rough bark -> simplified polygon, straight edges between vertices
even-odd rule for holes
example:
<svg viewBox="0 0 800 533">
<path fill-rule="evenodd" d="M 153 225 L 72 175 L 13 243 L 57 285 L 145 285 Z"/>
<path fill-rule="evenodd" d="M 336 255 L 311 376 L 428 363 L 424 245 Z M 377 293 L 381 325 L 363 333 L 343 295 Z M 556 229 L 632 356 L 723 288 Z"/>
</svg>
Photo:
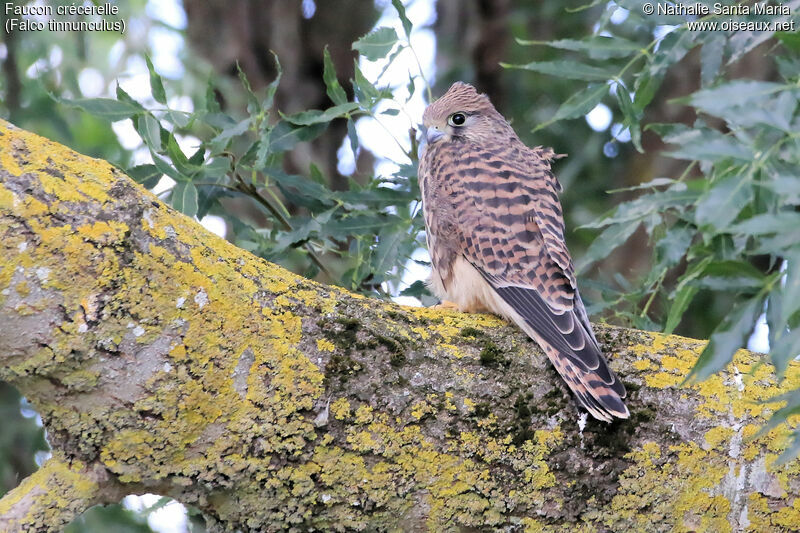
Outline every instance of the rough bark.
<svg viewBox="0 0 800 533">
<path fill-rule="evenodd" d="M 305 280 L 234 247 L 168 207 L 111 166 L 0 122 L 0 378 L 18 387 L 41 413 L 56 454 L 45 466 L 0 501 L 0 531 L 56 531 L 91 504 L 118 501 L 122 494 L 148 490 L 201 508 L 212 531 L 341 530 L 400 531 L 500 530 L 516 531 L 788 531 L 800 523 L 800 465 L 774 466 L 777 455 L 786 447 L 788 430 L 781 427 L 758 439 L 751 438 L 777 404 L 761 401 L 800 385 L 800 365 L 792 364 L 781 386 L 757 355 L 741 350 L 729 370 L 693 387 L 679 387 L 704 343 L 688 339 L 600 325 L 596 329 L 614 369 L 628 385 L 631 419 L 609 425 L 589 420 L 582 429 L 574 403 L 541 352 L 515 328 L 494 317 L 397 306 Z"/>
</svg>

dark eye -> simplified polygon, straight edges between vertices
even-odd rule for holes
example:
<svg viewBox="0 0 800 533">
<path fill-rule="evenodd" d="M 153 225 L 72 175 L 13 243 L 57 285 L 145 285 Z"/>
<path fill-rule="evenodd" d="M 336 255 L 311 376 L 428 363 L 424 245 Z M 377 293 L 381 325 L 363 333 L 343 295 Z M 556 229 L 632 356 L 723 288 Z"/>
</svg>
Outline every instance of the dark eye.
<svg viewBox="0 0 800 533">
<path fill-rule="evenodd" d="M 451 115 L 448 120 L 449 124 L 453 126 L 463 126 L 466 121 L 466 116 L 463 112 L 458 112 Z"/>
</svg>

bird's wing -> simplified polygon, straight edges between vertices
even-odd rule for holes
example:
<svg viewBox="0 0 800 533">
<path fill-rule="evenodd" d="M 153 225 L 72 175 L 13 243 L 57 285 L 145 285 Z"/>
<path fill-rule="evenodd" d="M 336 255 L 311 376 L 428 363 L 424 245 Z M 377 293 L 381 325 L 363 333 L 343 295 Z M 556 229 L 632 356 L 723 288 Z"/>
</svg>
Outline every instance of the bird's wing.
<svg viewBox="0 0 800 533">
<path fill-rule="evenodd" d="M 461 253 L 477 269 L 515 313 L 515 321 L 540 344 L 583 405 L 598 418 L 610 421 L 611 416 L 628 417 L 628 411 L 621 399 L 625 397 L 624 386 L 609 369 L 592 332 L 576 287 L 573 265 L 564 240 L 564 228 L 556 182 L 550 170 L 549 158 L 520 145 L 487 144 L 483 146 L 461 145 L 451 170 L 459 178 L 447 180 L 457 223 Z"/>
</svg>

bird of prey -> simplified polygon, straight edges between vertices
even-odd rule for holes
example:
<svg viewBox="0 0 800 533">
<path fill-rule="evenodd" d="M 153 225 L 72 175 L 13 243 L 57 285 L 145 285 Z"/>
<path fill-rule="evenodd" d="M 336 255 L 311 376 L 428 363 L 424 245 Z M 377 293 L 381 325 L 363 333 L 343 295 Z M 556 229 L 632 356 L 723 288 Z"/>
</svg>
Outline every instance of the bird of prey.
<svg viewBox="0 0 800 533">
<path fill-rule="evenodd" d="M 433 267 L 429 287 L 440 299 L 465 312 L 489 311 L 511 320 L 539 344 L 582 406 L 597 419 L 609 422 L 615 417 L 628 418 L 629 412 L 623 401 L 626 394 L 623 384 L 609 368 L 593 332 L 577 288 L 573 264 L 565 242 L 563 217 L 558 194 L 562 189 L 551 171 L 551 161 L 557 157 L 552 148 L 529 148 L 522 143 L 510 125 L 486 97 L 469 85 L 458 81 L 439 99 L 428 106 L 423 115 L 424 134 L 427 141 L 420 159 L 419 175 L 428 245 Z"/>
</svg>

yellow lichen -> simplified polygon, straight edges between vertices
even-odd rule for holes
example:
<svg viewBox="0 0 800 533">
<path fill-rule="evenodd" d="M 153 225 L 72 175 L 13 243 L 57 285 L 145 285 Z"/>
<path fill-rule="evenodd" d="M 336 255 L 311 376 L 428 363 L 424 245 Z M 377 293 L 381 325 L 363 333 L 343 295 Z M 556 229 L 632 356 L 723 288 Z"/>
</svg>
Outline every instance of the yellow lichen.
<svg viewBox="0 0 800 533">
<path fill-rule="evenodd" d="M 331 352 L 335 350 L 335 345 L 330 341 L 326 339 L 318 339 L 316 342 L 317 348 L 318 350 Z"/>
</svg>

